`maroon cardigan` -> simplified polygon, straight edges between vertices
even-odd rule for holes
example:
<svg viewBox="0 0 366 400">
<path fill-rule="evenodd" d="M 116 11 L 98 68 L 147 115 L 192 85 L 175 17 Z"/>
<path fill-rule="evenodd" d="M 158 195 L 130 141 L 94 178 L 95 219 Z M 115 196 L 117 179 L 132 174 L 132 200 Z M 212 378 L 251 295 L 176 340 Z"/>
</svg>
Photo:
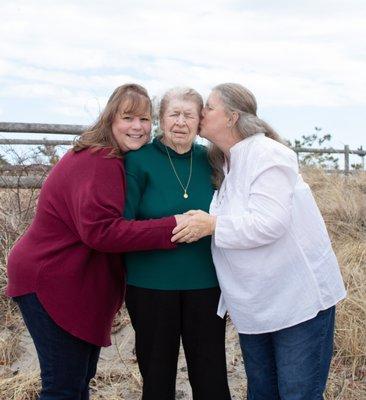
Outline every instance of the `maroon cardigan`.
<svg viewBox="0 0 366 400">
<path fill-rule="evenodd" d="M 12 297 L 35 293 L 42 304 L 53 320 L 66 331 L 77 337 L 99 346 L 110 346 L 110 333 L 114 315 L 121 305 L 124 297 L 125 285 L 124 270 L 120 253 L 128 251 L 175 248 L 170 240 L 172 231 L 176 224 L 174 216 L 156 220 L 136 221 L 128 221 L 121 218 L 124 207 L 125 179 L 123 160 L 116 158 L 105 158 L 110 150 L 104 149 L 94 152 L 87 150 L 77 152 L 69 151 L 52 170 L 44 184 L 41 191 L 34 220 L 26 232 L 17 242 L 10 253 L 8 260 L 8 283 L 6 294 Z"/>
</svg>

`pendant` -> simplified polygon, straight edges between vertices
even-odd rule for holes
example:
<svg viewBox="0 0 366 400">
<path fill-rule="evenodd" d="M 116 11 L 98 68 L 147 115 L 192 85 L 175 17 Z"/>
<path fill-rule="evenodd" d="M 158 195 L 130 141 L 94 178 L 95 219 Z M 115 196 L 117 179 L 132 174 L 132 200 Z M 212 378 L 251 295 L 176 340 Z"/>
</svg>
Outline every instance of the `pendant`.
<svg viewBox="0 0 366 400">
<path fill-rule="evenodd" d="M 187 193 L 185 192 L 183 196 L 186 200 L 188 197 L 189 197 Z"/>
</svg>

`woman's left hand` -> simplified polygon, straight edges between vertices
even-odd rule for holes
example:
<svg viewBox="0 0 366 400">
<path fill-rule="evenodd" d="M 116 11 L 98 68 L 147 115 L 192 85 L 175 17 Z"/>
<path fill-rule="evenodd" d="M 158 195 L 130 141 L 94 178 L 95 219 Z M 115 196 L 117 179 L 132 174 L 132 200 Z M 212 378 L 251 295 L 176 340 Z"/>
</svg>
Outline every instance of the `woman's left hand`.
<svg viewBox="0 0 366 400">
<path fill-rule="evenodd" d="M 211 235 L 214 233 L 216 224 L 216 217 L 209 214 L 201 210 L 191 210 L 184 214 L 190 216 L 190 218 L 183 222 L 179 224 L 174 228 L 173 232 L 172 242 L 177 242 L 181 243 L 183 242 L 190 243 L 198 240 L 203 237 Z"/>
</svg>

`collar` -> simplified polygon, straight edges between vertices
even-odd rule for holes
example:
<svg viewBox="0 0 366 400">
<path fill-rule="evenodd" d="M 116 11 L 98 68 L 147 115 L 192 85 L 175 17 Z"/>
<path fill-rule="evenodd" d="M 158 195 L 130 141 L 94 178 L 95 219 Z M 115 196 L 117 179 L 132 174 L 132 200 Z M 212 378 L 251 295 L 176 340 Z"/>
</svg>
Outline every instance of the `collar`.
<svg viewBox="0 0 366 400">
<path fill-rule="evenodd" d="M 258 132 L 240 141 L 230 148 L 230 157 L 231 159 L 233 155 L 234 156 L 250 143 L 255 140 L 259 137 L 261 137 L 265 136 L 265 133 L 259 132 Z"/>
<path fill-rule="evenodd" d="M 173 158 L 189 158 L 192 150 L 194 153 L 194 143 L 193 143 L 191 148 L 188 152 L 181 154 L 176 152 L 168 146 L 165 146 L 161 141 L 161 136 L 158 136 L 153 139 L 152 145 L 160 151 L 166 156 L 167 155 L 166 150 L 167 149 L 169 153 L 169 155 Z"/>
<path fill-rule="evenodd" d="M 259 132 L 246 138 L 240 141 L 234 145 L 230 148 L 230 169 L 229 171 L 228 164 L 228 160 L 226 160 L 223 166 L 223 171 L 225 176 L 227 175 L 234 166 L 239 158 L 242 151 L 245 147 L 253 141 L 265 136 L 265 133 Z"/>
</svg>

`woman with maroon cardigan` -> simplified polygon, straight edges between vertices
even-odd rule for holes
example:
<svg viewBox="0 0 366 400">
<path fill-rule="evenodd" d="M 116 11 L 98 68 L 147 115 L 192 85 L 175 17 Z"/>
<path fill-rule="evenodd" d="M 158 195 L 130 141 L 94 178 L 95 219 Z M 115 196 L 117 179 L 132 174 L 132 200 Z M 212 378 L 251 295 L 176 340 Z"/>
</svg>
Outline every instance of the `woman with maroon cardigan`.
<svg viewBox="0 0 366 400">
<path fill-rule="evenodd" d="M 101 346 L 110 346 L 110 332 L 113 319 L 124 298 L 125 282 L 120 253 L 129 251 L 173 248 L 171 233 L 180 216 L 143 221 L 127 221 L 122 218 L 124 206 L 125 180 L 122 153 L 140 148 L 149 138 L 151 127 L 151 102 L 145 89 L 139 85 L 128 84 L 118 87 L 113 93 L 95 125 L 81 135 L 73 147 L 52 170 L 42 188 L 34 220 L 29 228 L 13 248 L 8 259 L 8 280 L 7 294 L 16 300 L 35 345 L 40 363 L 42 384 L 40 400 L 61 399 L 85 400 L 89 398 L 89 381 L 95 374 Z"/>
</svg>

